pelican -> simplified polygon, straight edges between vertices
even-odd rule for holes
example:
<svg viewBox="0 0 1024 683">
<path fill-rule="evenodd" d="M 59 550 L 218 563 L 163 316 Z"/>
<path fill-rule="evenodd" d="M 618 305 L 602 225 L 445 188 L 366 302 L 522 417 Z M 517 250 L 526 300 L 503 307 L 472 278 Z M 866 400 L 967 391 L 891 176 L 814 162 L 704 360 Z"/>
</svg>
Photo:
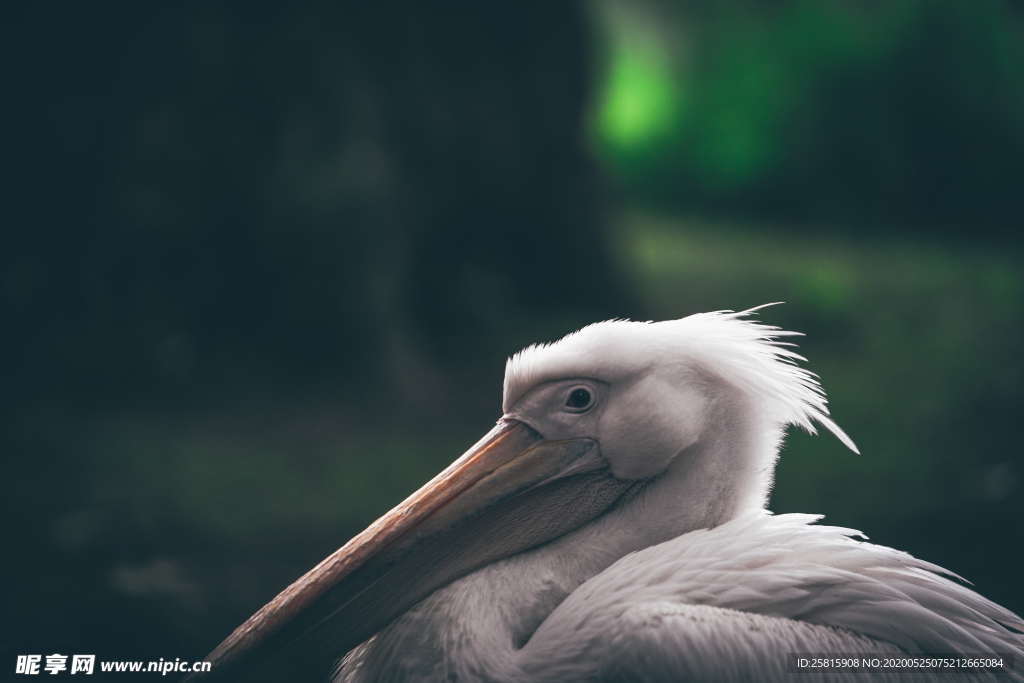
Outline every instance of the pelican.
<svg viewBox="0 0 1024 683">
<path fill-rule="evenodd" d="M 765 508 L 784 431 L 792 425 L 813 433 L 822 426 L 855 453 L 856 445 L 830 417 L 824 390 L 787 339 L 797 334 L 758 321 L 754 308 L 743 312 L 719 311 L 659 322 L 615 320 L 593 324 L 550 344 L 529 346 L 506 361 L 501 416 L 495 427 L 441 473 L 298 580 L 246 621 L 210 654 L 214 676 L 236 680 L 330 680 L 340 683 L 404 681 L 492 682 L 783 680 L 797 674 L 795 656 L 876 658 L 880 661 L 935 654 L 1004 658 L 1006 668 L 1024 661 L 1024 620 L 965 586 L 955 574 L 898 550 L 868 543 L 854 530 L 817 524 L 818 515 L 769 513 Z M 920 675 L 879 669 L 879 680 L 921 680 Z M 992 670 L 959 669 L 959 675 L 983 681 L 995 676 Z M 862 675 L 826 672 L 826 680 L 865 680 Z M 1022 668 L 1008 671 L 1009 678 L 1022 681 Z"/>
</svg>

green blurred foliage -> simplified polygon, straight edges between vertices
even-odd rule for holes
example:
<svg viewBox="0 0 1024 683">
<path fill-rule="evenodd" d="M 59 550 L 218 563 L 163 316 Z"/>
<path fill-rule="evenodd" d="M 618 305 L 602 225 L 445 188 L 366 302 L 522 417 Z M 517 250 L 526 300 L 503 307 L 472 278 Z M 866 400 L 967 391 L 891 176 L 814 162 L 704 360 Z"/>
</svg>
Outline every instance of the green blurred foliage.
<svg viewBox="0 0 1024 683">
<path fill-rule="evenodd" d="M 966 3 L 953 0 L 898 0 L 894 2 L 792 2 L 630 3 L 604 2 L 604 35 L 609 71 L 595 124 L 603 155 L 631 199 L 656 206 L 793 222 L 842 222 L 861 233 L 898 223 L 930 232 L 1004 232 L 1019 225 L 1022 206 L 1019 189 L 1024 149 L 1024 90 L 1019 86 L 1024 64 L 1021 15 L 1009 3 L 995 0 Z"/>
</svg>

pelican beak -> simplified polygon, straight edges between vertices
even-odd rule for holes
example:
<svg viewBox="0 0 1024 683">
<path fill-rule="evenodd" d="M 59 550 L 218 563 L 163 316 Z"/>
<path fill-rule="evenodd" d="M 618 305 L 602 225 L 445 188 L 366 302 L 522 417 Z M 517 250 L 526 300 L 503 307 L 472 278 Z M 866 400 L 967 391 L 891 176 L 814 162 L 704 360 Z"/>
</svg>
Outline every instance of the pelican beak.
<svg viewBox="0 0 1024 683">
<path fill-rule="evenodd" d="M 612 477 L 593 439 L 550 441 L 522 422 L 503 418 L 492 430 L 442 472 L 292 584 L 229 635 L 207 658 L 213 665 L 208 678 L 238 680 L 299 680 L 304 675 L 327 676 L 333 663 L 432 592 L 482 566 L 557 538 L 605 512 L 633 485 Z"/>
</svg>

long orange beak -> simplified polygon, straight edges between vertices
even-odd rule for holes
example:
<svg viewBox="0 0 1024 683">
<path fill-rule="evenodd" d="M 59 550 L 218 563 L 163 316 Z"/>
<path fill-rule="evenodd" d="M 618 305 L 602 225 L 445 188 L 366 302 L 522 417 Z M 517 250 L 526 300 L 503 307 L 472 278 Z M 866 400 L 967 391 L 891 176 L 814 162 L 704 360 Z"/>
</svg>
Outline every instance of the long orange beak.
<svg viewBox="0 0 1024 683">
<path fill-rule="evenodd" d="M 326 676 L 333 662 L 435 590 L 481 566 L 555 538 L 597 516 L 616 501 L 630 484 L 610 478 L 595 442 L 588 439 L 549 442 L 523 422 L 503 419 L 470 449 L 438 475 L 279 594 L 234 631 L 206 658 L 214 663 L 208 678 L 238 680 L 306 680 L 303 675 Z M 556 524 L 541 517 L 553 499 L 563 501 L 568 497 L 588 502 L 559 515 Z M 536 533 L 506 533 L 526 527 Z"/>
</svg>

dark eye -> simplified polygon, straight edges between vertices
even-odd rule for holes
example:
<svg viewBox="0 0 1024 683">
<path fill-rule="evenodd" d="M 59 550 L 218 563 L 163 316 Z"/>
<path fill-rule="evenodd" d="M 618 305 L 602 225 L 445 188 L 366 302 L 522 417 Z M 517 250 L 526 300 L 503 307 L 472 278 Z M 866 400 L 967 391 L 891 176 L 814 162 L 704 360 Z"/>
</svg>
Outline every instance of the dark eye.
<svg viewBox="0 0 1024 683">
<path fill-rule="evenodd" d="M 592 402 L 592 397 L 591 393 L 587 388 L 579 387 L 570 391 L 566 401 L 566 407 L 576 411 L 580 411 L 584 410 L 590 406 Z"/>
</svg>

